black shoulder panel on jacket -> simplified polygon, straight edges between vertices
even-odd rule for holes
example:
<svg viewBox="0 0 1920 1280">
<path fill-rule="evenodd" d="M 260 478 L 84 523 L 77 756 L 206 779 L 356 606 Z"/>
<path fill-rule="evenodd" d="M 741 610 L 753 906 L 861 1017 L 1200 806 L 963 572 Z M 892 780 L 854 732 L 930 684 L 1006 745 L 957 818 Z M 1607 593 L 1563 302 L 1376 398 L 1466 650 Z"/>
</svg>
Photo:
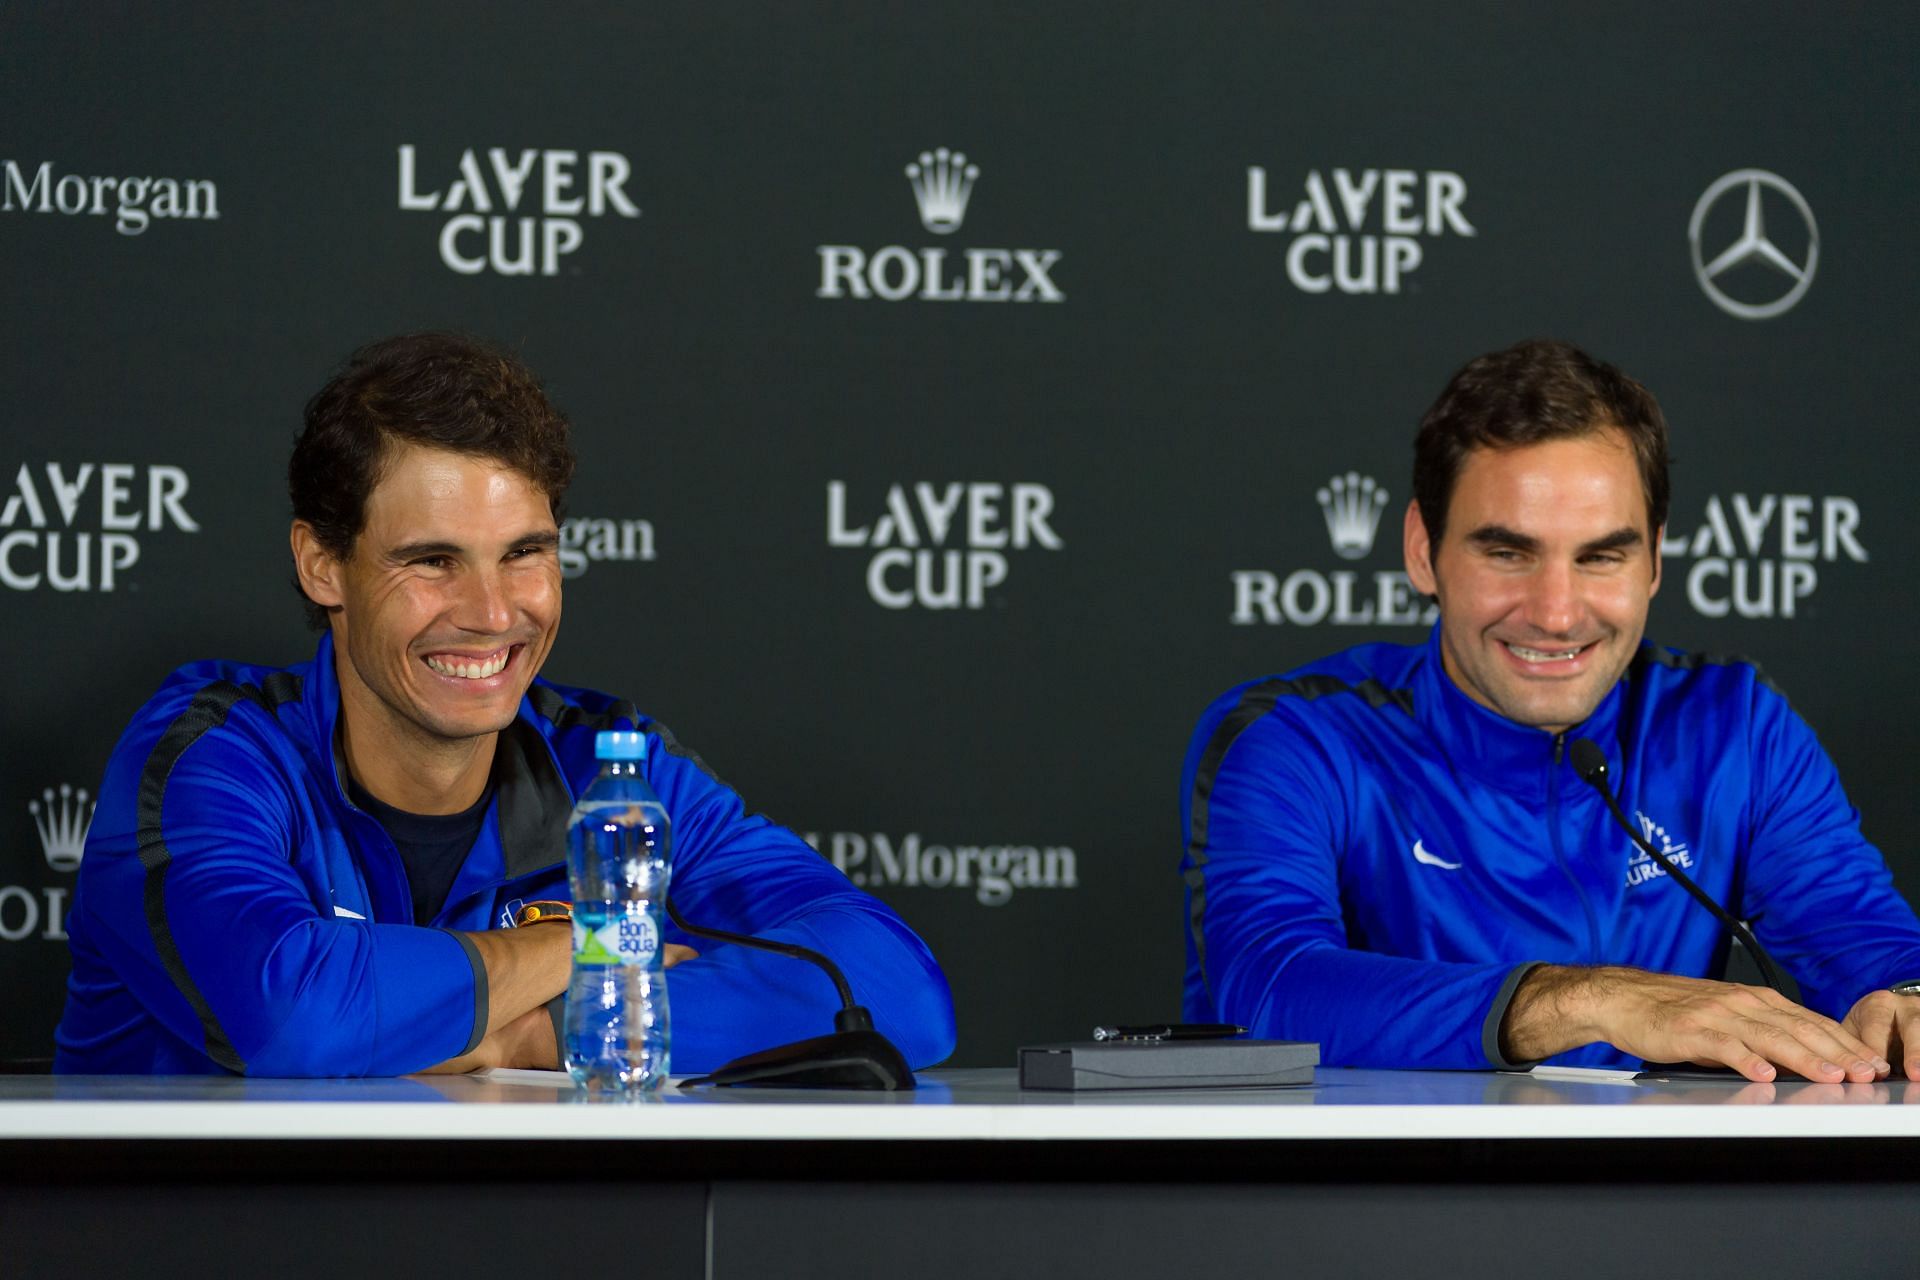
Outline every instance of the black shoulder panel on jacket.
<svg viewBox="0 0 1920 1280">
<path fill-rule="evenodd" d="M 1196 768 L 1190 814 L 1187 851 L 1190 864 L 1183 875 L 1190 890 L 1189 921 L 1203 980 L 1207 980 L 1204 922 L 1209 811 L 1211 791 L 1217 772 L 1236 739 L 1248 728 L 1275 708 L 1283 697 L 1297 697 L 1310 701 L 1341 694 L 1359 695 L 1372 709 L 1395 707 L 1411 715 L 1414 709 L 1411 689 L 1389 689 L 1372 677 L 1356 686 L 1330 675 L 1308 675 L 1290 678 L 1277 677 L 1248 687 L 1230 713 L 1217 725 Z"/>
<path fill-rule="evenodd" d="M 195 1012 L 203 1031 L 205 1052 L 218 1066 L 242 1074 L 246 1067 L 184 964 L 166 918 L 164 888 L 172 857 L 166 845 L 162 825 L 165 790 L 172 771 L 184 753 L 205 733 L 222 725 L 235 704 L 250 701 L 272 715 L 281 706 L 301 698 L 301 678 L 288 672 L 276 672 L 256 686 L 220 681 L 203 687 L 161 735 L 143 769 L 137 803 L 137 852 L 145 873 L 143 888 L 144 914 L 158 955 L 167 974 Z"/>
<path fill-rule="evenodd" d="M 1787 695 L 1766 673 L 1757 662 L 1743 656 L 1706 653 L 1675 653 L 1657 645 L 1647 644 L 1639 649 L 1629 667 L 1629 678 L 1650 664 L 1656 664 L 1670 669 L 1692 671 L 1703 667 L 1745 665 L 1753 670 L 1758 683 L 1783 698 Z"/>
<path fill-rule="evenodd" d="M 614 701 L 605 713 L 593 713 L 566 702 L 553 688 L 537 685 L 529 688 L 529 696 L 537 713 L 563 731 L 577 727 L 588 727 L 596 732 L 616 729 L 622 720 L 638 726 L 644 719 L 632 702 L 623 699 Z M 683 745 L 665 724 L 657 720 L 645 720 L 646 730 L 657 737 L 668 754 L 688 760 L 720 786 L 728 786 L 699 755 Z"/>
<path fill-rule="evenodd" d="M 553 687 L 536 684 L 529 686 L 528 696 L 536 712 L 562 731 L 585 727 L 597 732 L 618 730 L 623 720 L 630 726 L 638 726 L 642 719 L 635 705 L 623 699 L 614 700 L 604 712 L 592 712 L 568 702 Z"/>
</svg>

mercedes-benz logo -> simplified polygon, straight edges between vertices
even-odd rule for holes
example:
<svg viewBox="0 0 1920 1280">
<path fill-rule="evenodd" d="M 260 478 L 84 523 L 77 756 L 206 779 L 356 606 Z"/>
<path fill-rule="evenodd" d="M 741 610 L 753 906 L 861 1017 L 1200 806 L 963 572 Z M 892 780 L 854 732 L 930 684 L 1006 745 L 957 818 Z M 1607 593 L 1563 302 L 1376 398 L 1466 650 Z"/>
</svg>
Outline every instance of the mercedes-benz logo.
<svg viewBox="0 0 1920 1280">
<path fill-rule="evenodd" d="M 1743 319 L 1758 320 L 1780 315 L 1795 306 L 1811 285 L 1818 260 L 1819 238 L 1813 212 L 1797 190 L 1782 177 L 1760 169 L 1739 169 L 1723 176 L 1710 185 L 1694 207 L 1688 230 L 1694 273 L 1704 292 L 1724 312 Z M 1807 244 L 1804 263 L 1797 263 L 1767 236 L 1762 208 L 1762 187 L 1781 194 L 1804 222 Z M 1792 282 L 1783 294 L 1768 303 L 1749 303 L 1732 297 L 1715 282 L 1724 272 L 1754 261 L 1772 269 Z M 1721 197 L 1742 187 L 1747 195 L 1741 235 L 1709 262 L 1704 259 L 1701 238 L 1705 219 Z"/>
</svg>

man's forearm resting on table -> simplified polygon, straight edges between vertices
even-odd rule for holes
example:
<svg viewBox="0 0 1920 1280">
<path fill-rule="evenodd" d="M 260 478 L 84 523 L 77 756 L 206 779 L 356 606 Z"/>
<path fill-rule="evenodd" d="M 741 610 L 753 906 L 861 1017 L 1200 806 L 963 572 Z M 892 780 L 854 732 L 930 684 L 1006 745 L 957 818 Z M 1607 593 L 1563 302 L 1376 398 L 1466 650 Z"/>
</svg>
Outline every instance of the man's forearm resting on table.
<svg viewBox="0 0 1920 1280">
<path fill-rule="evenodd" d="M 487 1067 L 555 1069 L 559 1066 L 558 1042 L 547 1007 L 541 1006 L 527 1011 L 505 1024 L 491 1029 L 470 1052 L 426 1069 L 429 1074 L 469 1072 Z"/>
<path fill-rule="evenodd" d="M 534 925 L 522 928 L 455 933 L 474 962 L 476 983 L 485 989 L 477 996 L 485 1005 L 486 1028 L 479 1042 L 466 1052 L 428 1068 L 431 1073 L 458 1073 L 486 1067 L 523 1067 L 552 1068 L 558 1065 L 558 1037 L 548 1003 L 564 993 L 570 975 L 571 929 L 550 925 Z"/>
<path fill-rule="evenodd" d="M 1753 1081 L 1773 1080 L 1778 1065 L 1817 1081 L 1869 1081 L 1889 1072 L 1886 1060 L 1850 1030 L 1767 989 L 1612 966 L 1585 968 L 1541 964 L 1529 972 L 1516 989 L 1502 1022 L 1501 1045 L 1508 1059 L 1521 1062 L 1543 1059 L 1598 1041 L 1651 1061 L 1726 1065 Z"/>
<path fill-rule="evenodd" d="M 548 925 L 538 925 L 517 929 L 461 934 L 481 954 L 490 986 L 490 1019 L 486 1034 L 471 1051 L 426 1069 L 427 1073 L 458 1073 L 489 1067 L 556 1069 L 559 1065 L 562 1001 L 571 971 L 571 930 Z M 554 989 L 546 998 L 510 1017 L 501 1012 L 521 1000 L 526 991 L 544 991 L 555 946 L 560 952 Z M 668 969 L 699 956 L 693 948 L 669 943 L 663 949 L 663 966 Z M 500 997 L 501 978 L 507 979 L 508 997 Z M 558 943 L 539 939 L 550 936 L 560 939 Z"/>
</svg>

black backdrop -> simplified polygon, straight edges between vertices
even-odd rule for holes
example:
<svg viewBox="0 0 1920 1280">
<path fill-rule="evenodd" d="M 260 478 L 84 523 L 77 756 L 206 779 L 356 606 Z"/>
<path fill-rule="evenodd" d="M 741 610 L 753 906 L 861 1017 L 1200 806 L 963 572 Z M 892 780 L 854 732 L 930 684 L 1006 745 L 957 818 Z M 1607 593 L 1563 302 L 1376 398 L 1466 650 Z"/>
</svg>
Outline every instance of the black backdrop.
<svg viewBox="0 0 1920 1280">
<path fill-rule="evenodd" d="M 0 1054 L 46 1053 L 60 1006 L 75 830 L 118 730 L 169 668 L 205 656 L 291 663 L 311 650 L 288 579 L 283 465 L 303 401 L 352 346 L 398 329 L 463 327 L 520 349 L 575 421 L 583 465 L 573 494 L 567 620 L 548 675 L 624 693 L 669 723 L 759 808 L 804 833 L 908 917 L 944 959 L 959 1004 L 961 1065 L 1007 1064 L 1016 1043 L 1081 1036 L 1093 1021 L 1174 1016 L 1181 962 L 1176 775 L 1193 718 L 1225 686 L 1364 639 L 1418 639 L 1396 571 L 1414 422 L 1455 366 L 1526 335 L 1565 336 L 1626 367 L 1660 395 L 1676 432 L 1675 505 L 1656 639 L 1760 657 L 1819 731 L 1907 893 L 1918 888 L 1913 574 L 1897 556 L 1917 533 L 1904 475 L 1911 421 L 1916 24 L 1910 7 L 1604 5 L 1571 13 L 1495 6 L 633 6 L 11 6 L 0 16 L 4 406 L 0 411 L 0 738 Z M 1384 517 L 1335 546 L 1325 510 L 1384 489 Z M 922 211 L 907 166 L 968 203 Z M 1742 241 L 1751 199 L 1767 245 Z"/>
</svg>

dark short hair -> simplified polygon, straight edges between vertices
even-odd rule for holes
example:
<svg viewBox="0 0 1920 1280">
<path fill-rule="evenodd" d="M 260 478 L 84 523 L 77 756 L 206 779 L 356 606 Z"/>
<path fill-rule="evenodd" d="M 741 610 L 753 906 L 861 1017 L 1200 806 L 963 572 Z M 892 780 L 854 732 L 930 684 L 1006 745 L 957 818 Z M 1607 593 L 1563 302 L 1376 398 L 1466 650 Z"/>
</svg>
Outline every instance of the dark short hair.
<svg viewBox="0 0 1920 1280">
<path fill-rule="evenodd" d="M 557 522 L 575 466 L 567 418 L 549 402 L 535 374 L 512 354 L 470 335 L 424 331 L 382 339 L 357 349 L 308 403 L 287 471 L 293 518 L 309 523 L 322 546 L 337 559 L 349 558 L 366 519 L 366 503 L 397 446 L 414 444 L 495 460 L 530 479 L 547 497 Z M 307 600 L 309 625 L 324 630 L 327 610 Z"/>
<path fill-rule="evenodd" d="M 1503 449 L 1587 436 L 1611 429 L 1623 433 L 1634 455 L 1647 505 L 1651 533 L 1656 535 L 1666 522 L 1670 493 L 1667 427 L 1659 404 L 1645 387 L 1618 369 L 1565 342 L 1535 339 L 1476 358 L 1458 371 L 1423 417 L 1415 443 L 1413 491 L 1430 540 L 1436 545 L 1442 540 L 1452 493 L 1466 458 L 1477 448 Z"/>
</svg>

